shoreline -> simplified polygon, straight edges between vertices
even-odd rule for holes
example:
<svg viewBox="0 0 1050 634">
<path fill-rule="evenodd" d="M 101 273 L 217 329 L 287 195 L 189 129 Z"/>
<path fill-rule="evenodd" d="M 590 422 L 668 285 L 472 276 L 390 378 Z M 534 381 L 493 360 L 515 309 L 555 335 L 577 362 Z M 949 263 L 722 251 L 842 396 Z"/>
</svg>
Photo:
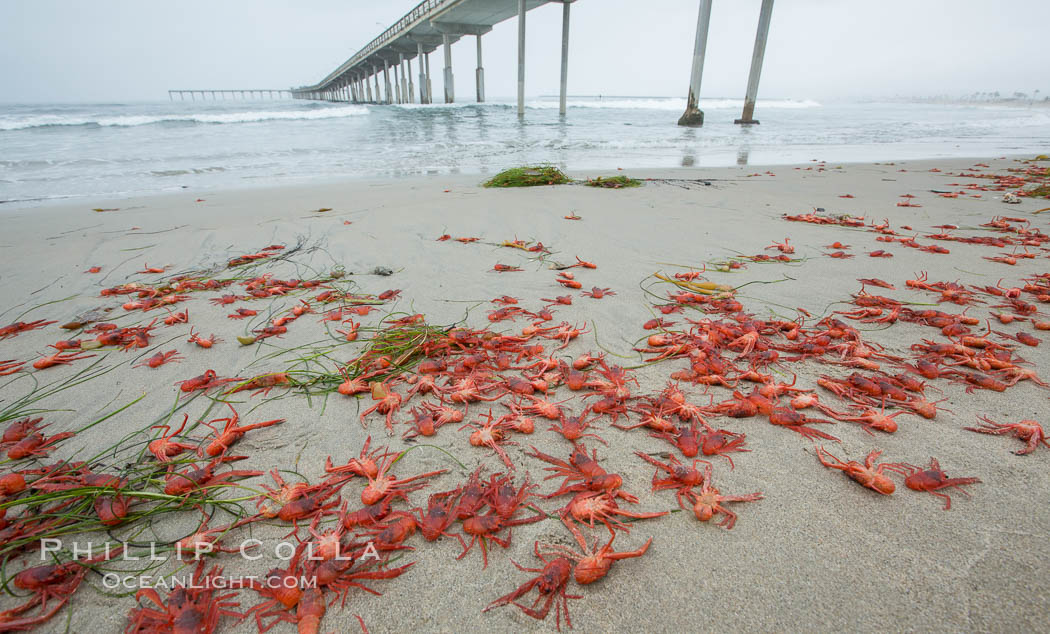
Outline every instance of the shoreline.
<svg viewBox="0 0 1050 634">
<path fill-rule="evenodd" d="M 655 395 L 691 364 L 685 357 L 645 364 L 646 321 L 664 318 L 682 333 L 710 319 L 737 327 L 750 320 L 799 320 L 812 329 L 826 316 L 847 323 L 882 353 L 911 360 L 922 339 L 946 342 L 939 329 L 915 323 L 862 323 L 839 314 L 859 292 L 895 298 L 911 309 L 962 313 L 964 308 L 905 285 L 919 275 L 970 286 L 1018 286 L 1047 271 L 1046 243 L 1012 265 L 986 260 L 1012 248 L 931 239 L 938 225 L 958 224 L 957 236 L 1018 236 L 982 226 L 996 216 L 1023 218 L 1042 233 L 1050 232 L 1043 198 L 1001 203 L 1002 193 L 966 188 L 992 180 L 951 176 L 976 169 L 998 174 L 1020 166 L 1020 157 L 648 170 L 572 171 L 569 176 L 621 175 L 668 179 L 621 191 L 569 186 L 485 190 L 471 174 L 178 193 L 4 209 L 6 265 L 0 283 L 8 299 L 0 323 L 46 319 L 59 322 L 0 342 L 0 358 L 33 361 L 58 339 L 96 337 L 57 327 L 89 310 L 110 309 L 98 318 L 124 326 L 143 326 L 168 311 L 124 309 L 136 296 L 99 296 L 102 290 L 129 283 L 155 284 L 178 277 L 232 280 L 223 290 L 192 292 L 172 310 L 188 310 L 189 323 L 157 325 L 145 349 L 99 348 L 69 366 L 32 371 L 15 383 L 0 383 L 0 408 L 12 403 L 33 380 L 63 381 L 96 364 L 108 373 L 46 398 L 47 434 L 84 430 L 58 446 L 54 459 L 97 457 L 98 469 L 128 468 L 160 425 L 228 416 L 225 403 L 185 397 L 174 384 L 214 369 L 222 378 L 326 370 L 357 356 L 392 320 L 422 314 L 429 325 L 517 334 L 534 319 L 492 321 L 493 298 L 513 295 L 524 309 L 538 313 L 555 296 L 571 295 L 571 305 L 550 305 L 553 326 L 563 321 L 583 331 L 564 348 L 540 338 L 544 353 L 517 364 L 603 353 L 610 363 L 630 368 L 632 395 Z M 1037 563 L 1050 526 L 1050 485 L 1045 474 L 1050 448 L 1019 457 L 1020 440 L 967 432 L 981 414 L 1001 422 L 1035 419 L 1047 426 L 1047 390 L 1025 380 L 1001 394 L 940 379 L 928 381 L 927 401 L 943 399 L 933 420 L 902 411 L 896 433 L 870 432 L 849 421 L 813 425 L 841 441 L 820 440 L 835 456 L 855 461 L 880 448 L 883 461 L 926 465 L 932 455 L 951 476 L 981 478 L 942 511 L 943 499 L 908 489 L 898 475 L 894 495 L 879 495 L 819 463 L 815 443 L 762 417 L 708 416 L 712 426 L 745 435 L 747 452 L 711 457 L 716 485 L 727 495 L 764 494 L 760 501 L 732 505 L 739 518 L 730 531 L 678 507 L 673 491 L 650 492 L 654 468 L 634 454 L 693 461 L 644 429 L 617 430 L 607 415 L 595 417 L 593 430 L 609 445 L 584 439 L 639 503 L 620 507 L 670 515 L 629 523 L 630 532 L 616 531 L 616 551 L 633 550 L 654 539 L 644 556 L 620 561 L 595 585 L 568 584 L 573 627 L 581 631 L 633 632 L 645 621 L 652 630 L 883 631 L 905 624 L 926 631 L 1037 630 L 1049 597 L 1050 569 Z M 555 614 L 536 621 L 510 605 L 482 613 L 482 608 L 532 578 L 510 562 L 536 568 L 535 541 L 573 546 L 573 537 L 553 514 L 570 499 L 533 500 L 549 517 L 513 528 L 508 549 L 490 544 L 486 568 L 476 547 L 461 560 L 458 539 L 410 537 L 396 566 L 417 562 L 397 578 L 370 583 L 383 597 L 352 589 L 346 607 L 329 606 L 320 631 L 358 631 L 358 614 L 372 631 L 555 631 Z M 458 487 L 482 464 L 487 475 L 507 469 L 493 450 L 472 446 L 458 422 L 414 444 L 403 440 L 412 407 L 436 398 L 407 397 L 388 437 L 381 414 L 358 418 L 374 400 L 332 393 L 307 400 L 301 391 L 278 386 L 269 394 L 227 394 L 245 424 L 282 418 L 286 422 L 247 433 L 234 452 L 250 457 L 226 469 L 279 470 L 290 481 L 321 482 L 327 456 L 339 465 L 358 455 L 366 439 L 406 453 L 395 467 L 398 477 L 448 469 L 393 505 L 400 510 L 426 506 L 429 494 Z M 320 288 L 248 300 L 245 281 L 268 274 L 275 280 L 314 280 L 365 297 L 373 312 L 352 316 L 363 336 L 350 342 L 320 318 L 335 305 L 317 300 Z M 95 573 L 44 630 L 123 631 L 135 600 L 101 595 Z M 732 288 L 743 312 L 658 311 L 677 290 L 652 278 L 691 270 Z M 812 390 L 837 410 L 848 406 L 816 386 L 820 376 L 872 371 L 807 360 L 766 364 L 736 345 L 724 353 L 725 363 L 756 366 L 781 382 Z M 519 486 L 527 471 L 544 495 L 558 487 L 528 447 L 565 459 L 572 445 L 537 416 L 534 432 L 505 447 Z M 190 508 L 165 515 L 136 539 L 170 542 L 195 532 L 202 514 Z M 230 575 L 262 575 L 282 562 L 268 555 L 250 563 L 228 553 L 213 559 Z M 279 336 L 242 346 L 237 343 L 302 304 L 312 307 Z M 988 333 L 989 340 L 1008 345 L 1042 379 L 1050 378 L 1050 360 L 1044 352 Z M 732 398 L 733 389 L 681 381 L 689 402 L 704 407 Z M 293 527 L 275 520 L 238 528 L 231 542 L 250 536 L 272 544 Z M 865 216 L 864 226 L 821 225 L 784 219 L 820 207 L 824 217 Z M 550 397 L 576 414 L 597 401 L 561 387 Z M 884 222 L 901 237 L 950 249 L 948 255 L 910 248 L 873 227 Z M 598 268 L 571 267 L 583 289 L 567 289 L 553 280 L 578 257 Z M 463 422 L 482 423 L 489 407 L 501 415 L 505 402 L 471 403 Z M 1000 300 L 982 294 L 967 313 L 983 323 Z M 228 267 L 231 260 L 265 251 L 267 244 L 286 247 L 246 268 Z M 990 325 L 993 330 L 1046 337 L 1028 321 Z M 363 482 L 357 478 L 336 495 L 357 510 Z M 155 368 L 133 366 L 170 349 L 184 358 Z M 220 631 L 254 632 L 255 624 L 223 616 Z M 186 340 L 191 330 L 224 340 L 205 350 Z M 266 475 L 238 481 L 244 496 L 272 480 Z M 504 246 L 512 240 L 543 244 L 548 253 Z M 610 534 L 601 524 L 583 533 L 604 545 Z M 887 280 L 895 290 L 860 285 L 860 277 Z M 128 409 L 88 430 L 83 427 L 134 400 Z M 598 300 L 580 294 L 591 286 L 615 291 Z M 253 592 L 241 591 L 242 610 L 262 600 Z M 243 321 L 227 317 L 239 307 L 259 312 Z M 837 240 L 852 258 L 827 257 Z M 210 431 L 199 425 L 185 433 L 196 442 Z M 227 306 L 216 303 L 225 293 L 242 296 Z M 867 256 L 876 249 L 893 252 L 891 259 Z M 901 369 L 879 358 L 887 374 Z M 930 190 L 963 192 L 947 199 Z M 496 263 L 522 270 L 496 272 Z M 121 438 L 128 447 L 107 452 Z M 9 575 L 26 562 L 8 563 Z M 295 631 L 285 622 L 274 633 Z"/>
<path fill-rule="evenodd" d="M 309 195 L 311 188 L 335 195 L 346 189 L 402 185 L 410 188 L 434 185 L 463 187 L 475 186 L 482 190 L 481 184 L 505 167 L 501 167 L 490 171 L 417 174 L 382 177 L 362 176 L 320 177 L 293 183 L 267 184 L 248 184 L 238 187 L 193 188 L 188 186 L 178 191 L 159 190 L 122 196 L 78 194 L 56 199 L 41 199 L 0 201 L 0 214 L 33 209 L 71 209 L 82 201 L 87 208 L 109 208 L 121 203 L 137 208 L 152 201 L 161 204 L 175 204 L 186 197 L 206 195 L 227 196 L 252 193 L 282 193 L 290 190 Z M 693 179 L 743 177 L 756 172 L 812 167 L 816 162 L 831 166 L 858 167 L 875 165 L 912 164 L 935 166 L 950 162 L 955 163 L 978 162 L 994 158 L 977 155 L 949 158 L 889 159 L 878 161 L 823 161 L 815 158 L 805 162 L 781 163 L 767 163 L 659 168 L 638 168 L 624 167 L 616 169 L 587 168 L 569 169 L 557 164 L 575 181 L 568 186 L 582 185 L 582 181 L 600 176 L 606 177 L 626 174 L 641 179 Z M 1020 160 L 1033 158 L 1031 154 L 1006 154 L 997 156 L 993 160 Z M 726 173 L 722 175 L 707 176 L 710 171 Z"/>
<path fill-rule="evenodd" d="M 617 168 L 667 170 L 727 167 L 746 164 L 756 167 L 805 163 L 814 158 L 845 164 L 900 160 L 951 160 L 961 157 L 1037 155 L 1050 148 L 1050 122 L 1043 108 L 947 106 L 901 103 L 797 102 L 806 107 L 778 107 L 766 100 L 760 110 L 762 125 L 746 127 L 732 124 L 741 106 L 711 98 L 708 103 L 708 125 L 699 131 L 674 125 L 684 105 L 665 99 L 615 101 L 576 108 L 563 120 L 553 108 L 533 109 L 522 123 L 510 109 L 495 104 L 413 107 L 349 106 L 296 102 L 268 107 L 233 101 L 198 104 L 163 104 L 21 108 L 0 109 L 0 135 L 10 150 L 0 165 L 0 201 L 0 214 L 7 208 L 190 192 L 202 197 L 209 192 L 265 186 L 326 186 L 346 180 L 386 180 L 477 175 L 480 180 L 497 169 L 548 161 L 572 172 L 612 171 Z"/>
</svg>

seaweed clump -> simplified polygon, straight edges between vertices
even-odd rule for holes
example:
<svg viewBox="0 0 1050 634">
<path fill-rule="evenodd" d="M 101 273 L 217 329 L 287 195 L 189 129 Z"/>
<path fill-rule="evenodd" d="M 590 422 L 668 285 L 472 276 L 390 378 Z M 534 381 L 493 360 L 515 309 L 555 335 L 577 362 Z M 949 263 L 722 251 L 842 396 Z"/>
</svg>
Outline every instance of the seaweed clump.
<svg viewBox="0 0 1050 634">
<path fill-rule="evenodd" d="M 504 170 L 482 185 L 486 188 L 497 187 L 503 188 L 508 187 L 525 187 L 566 184 L 573 181 L 558 168 L 551 166 L 525 166 Z"/>
<path fill-rule="evenodd" d="M 594 179 L 588 179 L 584 185 L 592 187 L 615 189 L 634 187 L 638 187 L 643 184 L 640 180 L 631 178 L 626 176 L 621 175 L 613 177 L 605 178 L 600 176 Z"/>
</svg>

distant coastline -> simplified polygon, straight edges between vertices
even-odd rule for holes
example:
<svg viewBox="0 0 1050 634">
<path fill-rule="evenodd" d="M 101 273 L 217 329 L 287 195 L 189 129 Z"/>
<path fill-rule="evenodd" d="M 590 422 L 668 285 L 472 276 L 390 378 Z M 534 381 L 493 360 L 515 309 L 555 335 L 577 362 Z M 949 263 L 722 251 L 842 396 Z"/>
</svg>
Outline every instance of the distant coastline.
<svg viewBox="0 0 1050 634">
<path fill-rule="evenodd" d="M 1033 95 L 1022 94 L 1018 96 L 1005 97 L 997 96 L 993 93 L 991 97 L 981 93 L 975 95 L 959 97 L 945 96 L 915 97 L 903 97 L 884 100 L 872 100 L 894 103 L 912 103 L 942 105 L 1000 106 L 1015 107 L 1038 107 L 1043 108 L 1050 107 L 1050 95 L 1045 96 L 1041 94 Z"/>
</svg>

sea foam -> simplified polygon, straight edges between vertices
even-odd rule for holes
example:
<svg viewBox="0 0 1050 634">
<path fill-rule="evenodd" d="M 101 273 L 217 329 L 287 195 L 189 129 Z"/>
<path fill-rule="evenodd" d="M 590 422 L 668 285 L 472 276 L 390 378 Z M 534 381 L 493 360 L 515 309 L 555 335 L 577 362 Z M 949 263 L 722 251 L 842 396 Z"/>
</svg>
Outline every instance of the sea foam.
<svg viewBox="0 0 1050 634">
<path fill-rule="evenodd" d="M 0 117 L 0 131 L 9 131 L 41 127 L 66 126 L 130 127 L 167 123 L 231 124 L 284 120 L 314 120 L 360 116 L 368 114 L 368 106 L 345 105 L 307 110 L 272 110 L 214 113 L 205 112 L 184 114 L 168 113 L 153 115 L 139 115 L 95 116 L 50 114 L 11 116 Z"/>
</svg>

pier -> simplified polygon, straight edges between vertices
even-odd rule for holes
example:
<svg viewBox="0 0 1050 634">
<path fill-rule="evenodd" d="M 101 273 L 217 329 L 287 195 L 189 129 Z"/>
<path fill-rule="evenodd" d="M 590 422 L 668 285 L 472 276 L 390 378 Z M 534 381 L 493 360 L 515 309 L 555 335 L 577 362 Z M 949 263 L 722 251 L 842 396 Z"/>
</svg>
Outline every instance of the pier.
<svg viewBox="0 0 1050 634">
<path fill-rule="evenodd" d="M 292 97 L 294 91 L 286 89 L 220 89 L 216 90 L 206 89 L 197 89 L 195 90 L 168 90 L 169 100 L 173 101 L 176 95 L 182 100 L 186 100 L 187 96 L 192 100 L 197 100 L 198 94 L 201 100 L 237 99 L 248 100 L 284 99 Z"/>
<path fill-rule="evenodd" d="M 576 0 L 424 0 L 319 82 L 290 90 L 293 98 L 355 103 L 390 104 L 414 103 L 433 104 L 430 54 L 442 48 L 443 103 L 455 102 L 455 82 L 451 60 L 453 44 L 466 37 L 476 38 L 475 100 L 479 103 L 485 102 L 485 71 L 482 61 L 482 37 L 499 23 L 516 17 L 518 26 L 517 109 L 519 116 L 525 115 L 526 50 L 525 43 L 527 12 L 548 3 L 562 3 L 561 54 L 559 104 L 560 115 L 566 115 L 571 4 Z M 677 123 L 684 126 L 702 126 L 704 118 L 699 99 L 713 0 L 700 0 L 686 110 Z M 760 14 L 742 115 L 735 124 L 757 124 L 754 113 L 759 81 L 771 19 L 773 0 L 761 0 Z M 411 67 L 416 60 L 416 75 Z"/>
</svg>

